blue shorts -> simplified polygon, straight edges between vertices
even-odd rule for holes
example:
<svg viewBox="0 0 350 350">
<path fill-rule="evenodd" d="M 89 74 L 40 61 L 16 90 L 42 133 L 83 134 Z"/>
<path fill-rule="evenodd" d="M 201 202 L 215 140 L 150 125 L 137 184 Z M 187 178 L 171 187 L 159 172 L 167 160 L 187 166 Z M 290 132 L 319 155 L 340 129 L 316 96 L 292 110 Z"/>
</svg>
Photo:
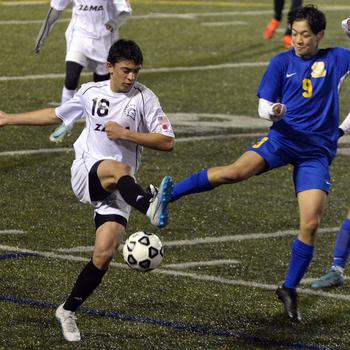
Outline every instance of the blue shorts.
<svg viewBox="0 0 350 350">
<path fill-rule="evenodd" d="M 329 169 L 330 163 L 328 155 L 319 147 L 311 146 L 301 142 L 295 142 L 281 138 L 267 135 L 259 139 L 257 143 L 248 149 L 248 151 L 254 151 L 263 157 L 266 163 L 266 168 L 263 172 L 289 164 L 294 165 L 293 177 L 295 192 L 297 193 L 313 189 L 319 189 L 328 193 L 330 189 L 330 176 Z"/>
</svg>

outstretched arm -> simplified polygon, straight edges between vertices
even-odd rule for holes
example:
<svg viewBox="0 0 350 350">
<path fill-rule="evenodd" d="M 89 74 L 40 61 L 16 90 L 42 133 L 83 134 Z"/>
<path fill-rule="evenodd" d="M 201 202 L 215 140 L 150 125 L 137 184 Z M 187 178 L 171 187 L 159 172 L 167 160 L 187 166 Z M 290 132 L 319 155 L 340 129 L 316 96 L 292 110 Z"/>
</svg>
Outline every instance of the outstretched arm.
<svg viewBox="0 0 350 350">
<path fill-rule="evenodd" d="M 49 33 L 52 29 L 54 25 L 57 21 L 62 11 L 59 11 L 51 7 L 48 12 L 46 19 L 41 28 L 37 37 L 35 47 L 35 53 L 39 53 L 40 50 L 45 40 Z"/>
<path fill-rule="evenodd" d="M 62 122 L 62 120 L 56 116 L 55 109 L 53 108 L 44 109 L 30 112 L 19 113 L 17 114 L 9 114 L 0 111 L 0 127 L 8 125 L 46 125 L 57 124 Z"/>
<path fill-rule="evenodd" d="M 157 133 L 149 133 L 135 132 L 124 128 L 116 122 L 108 121 L 105 126 L 105 129 L 107 136 L 110 140 L 124 140 L 132 142 L 148 148 L 163 151 L 171 151 L 174 147 L 175 142 L 174 138 Z"/>
</svg>

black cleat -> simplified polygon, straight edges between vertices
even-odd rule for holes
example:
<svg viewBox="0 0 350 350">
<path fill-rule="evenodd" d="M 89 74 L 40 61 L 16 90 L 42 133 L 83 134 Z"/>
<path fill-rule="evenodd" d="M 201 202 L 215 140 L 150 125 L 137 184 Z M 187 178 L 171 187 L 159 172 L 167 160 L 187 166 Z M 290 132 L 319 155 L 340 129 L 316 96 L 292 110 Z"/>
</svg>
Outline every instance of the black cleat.
<svg viewBox="0 0 350 350">
<path fill-rule="evenodd" d="M 297 294 L 295 289 L 288 288 L 283 285 L 277 288 L 276 293 L 277 298 L 284 304 L 285 311 L 289 318 L 294 322 L 299 322 L 301 321 L 301 317 L 298 310 L 297 301 Z"/>
</svg>

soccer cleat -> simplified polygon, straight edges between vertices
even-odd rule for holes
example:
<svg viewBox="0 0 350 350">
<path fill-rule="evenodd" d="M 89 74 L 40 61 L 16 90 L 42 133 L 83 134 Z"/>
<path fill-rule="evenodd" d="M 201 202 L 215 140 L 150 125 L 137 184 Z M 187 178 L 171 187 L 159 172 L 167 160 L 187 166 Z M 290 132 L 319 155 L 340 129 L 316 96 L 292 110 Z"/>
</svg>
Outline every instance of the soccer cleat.
<svg viewBox="0 0 350 350">
<path fill-rule="evenodd" d="M 76 317 L 74 312 L 67 310 L 63 309 L 63 304 L 56 309 L 55 316 L 56 318 L 59 322 L 62 328 L 62 332 L 65 339 L 70 342 L 79 341 L 81 340 L 81 335 L 76 323 Z"/>
<path fill-rule="evenodd" d="M 273 37 L 276 31 L 280 24 L 280 21 L 276 20 L 274 17 L 269 23 L 265 29 L 263 35 L 264 39 L 269 40 Z"/>
<path fill-rule="evenodd" d="M 168 222 L 168 204 L 170 200 L 173 186 L 172 180 L 170 176 L 165 176 L 162 181 L 160 185 L 159 189 L 150 184 L 150 190 L 153 197 L 150 200 L 150 204 L 146 214 L 150 220 L 151 224 L 160 228 L 165 227 Z"/>
<path fill-rule="evenodd" d="M 292 47 L 292 39 L 291 35 L 284 35 L 282 40 L 285 48 L 288 49 Z"/>
<path fill-rule="evenodd" d="M 299 322 L 301 321 L 301 317 L 298 310 L 297 303 L 297 294 L 295 289 L 287 288 L 283 285 L 277 288 L 276 293 L 277 298 L 284 304 L 285 311 L 288 317 L 294 322 Z"/>
<path fill-rule="evenodd" d="M 71 125 L 67 126 L 63 123 L 58 127 L 56 128 L 49 138 L 51 142 L 58 143 L 62 142 L 65 137 L 70 135 L 73 128 L 73 126 Z"/>
<path fill-rule="evenodd" d="M 331 268 L 331 270 L 317 280 L 313 282 L 312 281 L 311 288 L 314 289 L 319 289 L 337 287 L 343 286 L 344 282 L 344 280 L 343 276 L 341 272 L 333 268 Z"/>
</svg>

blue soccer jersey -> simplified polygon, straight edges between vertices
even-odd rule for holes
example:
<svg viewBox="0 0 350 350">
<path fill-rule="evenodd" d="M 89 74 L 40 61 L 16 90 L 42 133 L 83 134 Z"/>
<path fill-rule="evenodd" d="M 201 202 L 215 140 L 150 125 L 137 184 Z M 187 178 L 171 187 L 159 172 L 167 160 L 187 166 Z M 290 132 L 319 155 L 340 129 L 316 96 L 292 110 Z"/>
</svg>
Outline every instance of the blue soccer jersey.
<svg viewBox="0 0 350 350">
<path fill-rule="evenodd" d="M 335 156 L 338 138 L 339 116 L 339 94 L 341 85 L 344 79 L 350 72 L 350 50 L 341 48 L 320 49 L 317 54 L 310 59 L 306 59 L 296 56 L 294 50 L 287 51 L 276 56 L 272 59 L 261 81 L 258 91 L 258 96 L 271 102 L 280 102 L 286 105 L 287 109 L 285 116 L 271 127 L 270 134 L 278 137 L 282 136 L 285 140 L 290 139 L 294 142 L 300 141 L 311 146 L 318 146 L 324 149 L 331 158 Z"/>
</svg>

